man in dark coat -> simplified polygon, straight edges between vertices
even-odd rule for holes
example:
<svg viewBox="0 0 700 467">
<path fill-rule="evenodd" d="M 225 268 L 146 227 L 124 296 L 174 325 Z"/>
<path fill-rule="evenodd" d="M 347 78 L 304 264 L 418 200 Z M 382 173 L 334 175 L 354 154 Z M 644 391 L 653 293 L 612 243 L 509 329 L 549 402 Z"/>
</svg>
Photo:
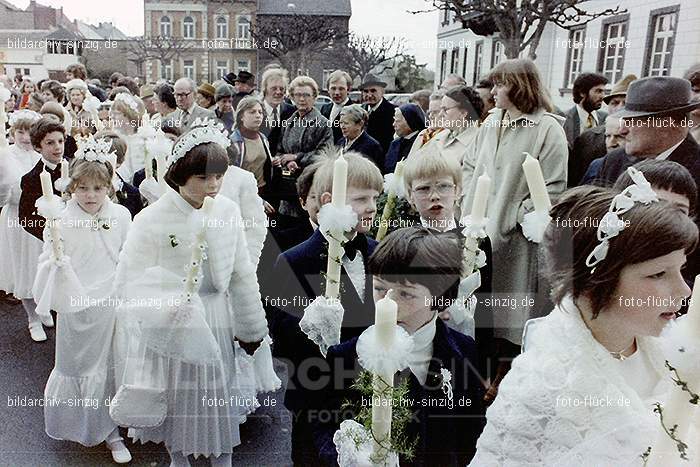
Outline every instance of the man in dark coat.
<svg viewBox="0 0 700 467">
<path fill-rule="evenodd" d="M 393 120 L 396 106 L 388 101 L 384 98 L 384 93 L 387 83 L 383 82 L 374 74 L 369 73 L 365 76 L 361 86 L 363 103 L 369 114 L 369 118 L 366 132 L 379 142 L 382 147 L 383 152 L 386 153 L 394 137 Z"/>
<path fill-rule="evenodd" d="M 332 102 L 323 105 L 320 110 L 322 115 L 328 119 L 332 123 L 335 144 L 338 145 L 340 140 L 343 136 L 340 127 L 340 112 L 344 106 L 355 103 L 349 98 L 349 93 L 352 89 L 352 79 L 348 73 L 341 70 L 336 70 L 329 75 L 327 87 Z"/>
<path fill-rule="evenodd" d="M 576 138 L 586 130 L 604 123 L 607 113 L 599 110 L 601 108 L 605 94 L 605 86 L 608 82 L 607 78 L 602 75 L 593 73 L 582 73 L 575 80 L 573 86 L 573 98 L 575 105 L 564 114 L 566 120 L 564 127 L 570 150 Z"/>
</svg>

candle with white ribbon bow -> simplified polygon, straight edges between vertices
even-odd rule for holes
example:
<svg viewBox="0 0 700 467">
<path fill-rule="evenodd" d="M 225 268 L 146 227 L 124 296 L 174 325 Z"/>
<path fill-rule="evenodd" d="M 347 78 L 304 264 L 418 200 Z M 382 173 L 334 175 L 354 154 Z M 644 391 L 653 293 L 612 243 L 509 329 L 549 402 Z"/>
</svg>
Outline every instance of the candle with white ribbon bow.
<svg viewBox="0 0 700 467">
<path fill-rule="evenodd" d="M 538 160 L 533 158 L 529 153 L 525 152 L 526 158 L 522 165 L 530 193 L 530 197 L 533 203 L 534 210 L 538 212 L 548 212 L 551 207 L 550 199 L 547 190 L 545 181 L 542 173 L 540 164 Z"/>
<path fill-rule="evenodd" d="M 167 184 L 165 180 L 165 175 L 167 170 L 166 161 L 166 155 L 163 153 L 157 153 L 156 156 L 157 167 L 158 183 L 161 188 L 161 192 L 164 193 L 167 191 Z"/>
<path fill-rule="evenodd" d="M 697 446 L 697 440 L 688 439 L 692 426 L 696 425 L 696 430 L 700 430 L 700 413 L 695 405 L 689 404 L 690 394 L 674 384 L 672 388 L 672 393 L 662 407 L 664 424 L 668 429 L 676 425 L 675 437 L 691 446 Z M 680 455 L 676 442 L 660 427 L 647 464 L 648 467 L 663 467 L 669 465 L 680 465 Z M 682 325 L 687 326 L 688 336 L 696 342 L 700 341 L 700 275 L 696 275 L 695 281 L 687 314 Z M 700 374 L 685 375 L 689 389 L 696 393 L 700 391 Z M 700 459 L 695 458 L 686 463 L 689 465 L 699 465 Z"/>
<path fill-rule="evenodd" d="M 62 241 L 58 224 L 57 219 L 53 219 L 47 218 L 46 221 L 48 224 L 49 230 L 51 237 L 51 244 L 55 259 L 59 260 L 63 257 L 59 246 Z M 53 186 L 50 174 L 46 170 L 42 170 L 39 176 L 42 190 L 42 195 L 47 205 L 53 201 L 54 195 Z M 53 212 L 52 208 L 49 212 Z"/>
<path fill-rule="evenodd" d="M 341 259 L 343 254 L 343 250 L 341 242 L 344 235 L 343 231 L 331 232 L 331 238 L 328 239 L 328 256 L 326 274 L 326 278 L 325 297 L 329 299 L 338 299 L 340 289 L 341 267 Z M 344 157 L 341 154 L 335 161 L 334 166 L 332 192 L 332 198 L 331 203 L 338 209 L 342 209 L 346 203 L 348 164 Z"/>
<path fill-rule="evenodd" d="M 372 406 L 372 426 L 373 442 L 372 459 L 385 459 L 389 451 L 391 434 L 392 412 L 392 399 L 385 396 L 393 389 L 394 373 L 388 371 L 381 374 L 374 374 L 373 385 L 374 394 Z M 377 345 L 388 350 L 394 344 L 397 321 L 397 303 L 388 296 L 392 293 L 391 289 L 385 297 L 377 301 L 375 305 L 375 333 Z"/>
<path fill-rule="evenodd" d="M 473 201 L 471 213 L 470 212 L 472 224 L 481 224 L 485 218 L 486 210 L 490 192 L 491 180 L 487 173 L 485 173 L 478 177 Z"/>
<path fill-rule="evenodd" d="M 42 170 L 40 174 L 40 179 L 42 191 L 43 196 L 47 201 L 51 199 L 54 193 L 53 190 L 53 186 L 50 174 L 46 170 Z"/>
</svg>

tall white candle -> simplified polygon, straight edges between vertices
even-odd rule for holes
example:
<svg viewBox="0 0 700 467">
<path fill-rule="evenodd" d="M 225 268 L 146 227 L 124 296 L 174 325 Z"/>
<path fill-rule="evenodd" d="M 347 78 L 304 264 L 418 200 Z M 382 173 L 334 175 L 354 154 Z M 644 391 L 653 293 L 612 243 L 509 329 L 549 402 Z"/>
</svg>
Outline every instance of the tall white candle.
<svg viewBox="0 0 700 467">
<path fill-rule="evenodd" d="M 384 207 L 376 237 L 376 241 L 381 241 L 385 236 L 388 230 L 388 224 L 396 204 L 397 196 L 393 185 L 387 195 L 387 200 Z M 401 182 L 403 175 L 405 161 L 401 160 L 397 164 L 394 171 L 394 179 L 399 183 L 403 183 Z"/>
<path fill-rule="evenodd" d="M 490 192 L 491 180 L 487 173 L 485 173 L 478 177 L 472 206 L 471 215 L 472 223 L 479 224 L 485 219 L 487 204 Z"/>
<path fill-rule="evenodd" d="M 700 426 L 700 414 L 695 406 L 689 403 L 690 395 L 673 384 L 672 394 L 663 406 L 664 425 L 669 428 L 677 424 L 678 426 L 675 432 L 675 436 L 692 447 L 697 445 L 695 440 L 688 439 L 693 424 Z M 676 443 L 660 426 L 652 449 L 650 458 L 646 465 L 650 467 L 661 467 L 679 464 L 680 458 Z M 700 341 L 700 274 L 695 279 L 690 304 L 683 325 L 688 326 L 689 334 L 696 341 Z M 691 390 L 697 392 L 700 388 L 700 375 L 681 375 L 681 378 L 687 381 Z M 689 465 L 700 465 L 700 459 L 690 459 Z"/>
<path fill-rule="evenodd" d="M 147 112 L 145 110 L 142 116 L 141 123 L 142 126 L 145 126 L 149 124 L 149 117 Z"/>
<path fill-rule="evenodd" d="M 63 159 L 61 162 L 61 178 L 66 179 L 69 177 L 69 163 L 67 160 Z"/>
<path fill-rule="evenodd" d="M 523 153 L 526 154 L 526 158 L 522 165 L 530 192 L 530 196 L 536 211 L 549 211 L 551 204 L 539 161 L 535 159 L 528 153 Z"/>
<path fill-rule="evenodd" d="M 336 232 L 331 232 L 332 238 L 328 242 L 328 256 L 326 274 L 326 281 L 325 296 L 329 299 L 337 299 L 339 295 L 341 268 L 340 260 L 343 253 L 341 242 L 344 232 L 340 231 Z M 348 163 L 341 154 L 335 161 L 334 166 L 332 192 L 332 203 L 335 207 L 340 208 L 344 207 L 346 203 L 347 179 Z"/>
<path fill-rule="evenodd" d="M 51 177 L 49 173 L 44 169 L 40 174 L 40 179 L 42 190 L 42 194 L 45 198 L 50 199 L 53 195 L 53 189 Z"/>
<path fill-rule="evenodd" d="M 372 409 L 372 419 L 373 449 L 371 458 L 377 461 L 385 460 L 390 445 L 392 414 L 392 400 L 385 394 L 393 388 L 394 373 L 390 372 L 375 374 L 373 380 L 373 389 L 374 393 Z M 391 291 L 384 297 L 375 303 L 375 332 L 377 345 L 389 350 L 394 341 L 397 321 L 397 303 L 390 297 Z"/>
</svg>

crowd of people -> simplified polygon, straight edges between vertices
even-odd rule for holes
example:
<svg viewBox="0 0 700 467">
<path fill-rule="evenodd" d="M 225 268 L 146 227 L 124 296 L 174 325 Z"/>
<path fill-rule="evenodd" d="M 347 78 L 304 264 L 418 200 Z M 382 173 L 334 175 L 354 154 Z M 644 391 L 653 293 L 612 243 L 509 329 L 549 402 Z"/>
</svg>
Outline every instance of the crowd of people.
<svg viewBox="0 0 700 467">
<path fill-rule="evenodd" d="M 402 432 L 413 453 L 401 452 L 401 465 L 636 465 L 659 429 L 652 406 L 670 393 L 661 331 L 684 312 L 699 268 L 697 211 L 700 171 L 700 63 L 681 77 L 626 77 L 614 84 L 598 73 L 582 73 L 575 79 L 571 109 L 556 109 L 533 61 L 515 58 L 499 63 L 472 87 L 452 73 L 434 90 L 417 90 L 409 102 L 396 107 L 383 96 L 388 85 L 371 72 L 360 79 L 361 102 L 351 100 L 354 80 L 345 70 L 335 70 L 323 84 L 333 102 L 316 106 L 321 88 L 311 76 L 294 76 L 275 64 L 263 69 L 260 79 L 245 70 L 209 84 L 186 78 L 148 83 L 115 72 L 106 84 L 88 77 L 82 64 L 67 67 L 63 81 L 0 76 L 7 125 L 0 137 L 0 286 L 3 301 L 27 312 L 28 338 L 41 343 L 55 324 L 56 364 L 46 383 L 44 398 L 112 400 L 96 408 L 45 404 L 45 433 L 52 438 L 93 446 L 105 442 L 117 464 L 132 460 L 125 439 L 165 444 L 173 466 L 189 465 L 188 455 L 208 457 L 212 465 L 231 465 L 241 425 L 258 404 L 257 394 L 279 388 L 270 356 L 288 364 L 284 403 L 292 415 L 292 459 L 295 465 L 338 465 L 339 459 L 334 434 L 343 420 L 360 414 L 358 338 L 375 320 L 375 302 L 388 295 L 398 304 L 397 323 L 413 338 L 407 368 L 396 379 L 406 383 L 411 418 Z M 336 330 L 323 321 L 309 333 L 309 305 L 324 292 L 331 237 L 323 229 L 323 207 L 333 203 L 335 162 L 341 156 L 347 163 L 346 201 L 357 219 L 343 239 L 339 297 L 320 308 L 328 316 L 339 316 Z M 536 206 L 522 167 L 528 156 L 537 160 L 552 207 L 542 238 L 532 238 L 527 225 Z M 147 154 L 151 139 L 167 145 L 167 170 Z M 464 267 L 473 232 L 480 230 L 474 271 Z M 465 404 L 442 404 L 445 372 L 451 373 L 451 395 Z M 582 402 L 620 397 L 630 402 L 613 408 Z M 470 216 L 480 198 L 487 200 L 483 222 Z M 485 192 L 478 179 L 485 175 L 493 181 Z M 211 405 L 207 399 L 239 402 Z"/>
</svg>

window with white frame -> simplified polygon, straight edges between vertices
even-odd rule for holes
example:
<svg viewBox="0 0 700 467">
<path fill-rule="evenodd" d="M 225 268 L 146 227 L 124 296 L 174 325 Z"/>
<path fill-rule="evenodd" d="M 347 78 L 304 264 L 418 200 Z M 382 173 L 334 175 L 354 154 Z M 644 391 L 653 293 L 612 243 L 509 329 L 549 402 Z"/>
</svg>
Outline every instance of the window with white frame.
<svg viewBox="0 0 700 467">
<path fill-rule="evenodd" d="M 172 60 L 169 60 L 165 62 L 161 62 L 161 78 L 167 80 L 172 80 L 173 78 L 173 71 Z"/>
<path fill-rule="evenodd" d="M 582 67 L 584 47 L 584 40 L 585 28 L 580 28 L 569 31 L 569 46 L 565 82 L 564 86 L 568 88 L 572 87 L 575 80 L 580 73 L 581 73 Z"/>
<path fill-rule="evenodd" d="M 462 75 L 466 80 L 467 72 L 467 66 L 468 50 L 468 46 L 465 45 L 464 49 L 463 62 Z"/>
<path fill-rule="evenodd" d="M 250 33 L 251 19 L 250 15 L 239 15 L 237 21 L 237 38 L 246 40 L 250 39 Z"/>
<path fill-rule="evenodd" d="M 652 17 L 650 34 L 651 34 L 651 46 L 647 48 L 647 56 L 646 60 L 647 66 L 645 76 L 668 76 L 670 72 L 672 53 L 676 27 L 677 17 L 677 12 L 662 14 L 657 14 Z"/>
<path fill-rule="evenodd" d="M 228 68 L 228 64 L 227 61 L 220 61 L 220 60 L 216 62 L 216 71 L 217 79 L 222 79 L 227 73 Z"/>
<path fill-rule="evenodd" d="M 622 75 L 624 66 L 625 46 L 627 27 L 627 20 L 623 21 L 613 22 L 604 25 L 603 30 L 603 35 L 604 47 L 601 52 L 601 58 L 599 62 L 599 71 L 604 74 L 610 83 L 618 82 Z"/>
<path fill-rule="evenodd" d="M 218 16 L 216 19 L 216 39 L 223 39 L 228 38 L 228 21 L 226 17 L 222 16 Z"/>
<path fill-rule="evenodd" d="M 481 77 L 483 61 L 483 42 L 480 42 L 475 45 L 475 54 L 474 71 L 473 82 L 477 82 Z"/>
<path fill-rule="evenodd" d="M 172 33 L 172 26 L 170 18 L 167 16 L 163 16 L 160 20 L 160 35 L 164 37 L 170 37 Z"/>
<path fill-rule="evenodd" d="M 195 79 L 195 72 L 194 61 L 192 60 L 184 60 L 183 63 L 183 76 L 191 79 Z"/>
<path fill-rule="evenodd" d="M 237 72 L 244 71 L 250 71 L 250 61 L 246 59 L 240 59 L 238 60 L 237 61 Z"/>
<path fill-rule="evenodd" d="M 194 19 L 190 16 L 186 16 L 183 21 L 183 38 L 188 39 L 193 39 L 195 35 L 195 30 Z"/>
<path fill-rule="evenodd" d="M 450 14 L 450 10 L 447 8 L 446 7 L 443 11 L 443 17 L 442 24 L 445 25 L 449 24 Z"/>
<path fill-rule="evenodd" d="M 444 80 L 446 76 L 447 70 L 447 52 L 446 50 L 442 50 L 441 55 L 440 77 L 440 79 L 441 84 Z"/>
<path fill-rule="evenodd" d="M 504 44 L 498 40 L 493 41 L 492 62 L 492 67 L 494 67 L 500 63 L 504 58 Z"/>
<path fill-rule="evenodd" d="M 458 73 L 459 59 L 459 49 L 456 48 L 452 50 L 451 55 L 450 73 Z"/>
</svg>

